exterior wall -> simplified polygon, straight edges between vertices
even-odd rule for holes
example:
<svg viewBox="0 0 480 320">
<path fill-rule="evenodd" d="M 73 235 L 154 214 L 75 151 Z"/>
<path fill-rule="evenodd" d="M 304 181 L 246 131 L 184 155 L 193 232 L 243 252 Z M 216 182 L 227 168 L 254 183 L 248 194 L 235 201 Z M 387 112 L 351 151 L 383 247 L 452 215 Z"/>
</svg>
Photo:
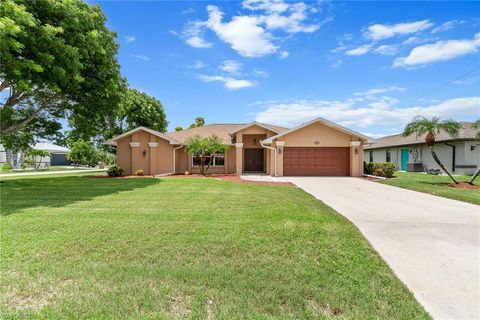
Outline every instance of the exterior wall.
<svg viewBox="0 0 480 320">
<path fill-rule="evenodd" d="M 154 138 L 158 144 L 156 148 L 151 148 L 152 152 L 152 160 L 156 162 L 156 167 L 151 174 L 160 174 L 173 173 L 173 152 L 174 146 L 170 145 L 169 141 L 153 135 L 151 135 L 151 142 Z"/>
<path fill-rule="evenodd" d="M 438 157 L 446 167 L 448 169 L 455 174 L 465 174 L 469 175 L 473 174 L 480 163 L 480 142 L 472 141 L 456 141 L 448 143 L 455 146 L 455 168 L 453 168 L 453 161 L 452 156 L 453 148 L 444 143 L 440 142 L 435 145 L 435 150 Z M 409 162 L 421 162 L 425 170 L 437 168 L 440 169 L 432 157 L 429 149 L 426 145 L 423 144 L 419 145 L 413 145 L 388 148 L 391 150 L 391 162 L 396 163 L 396 167 L 399 171 L 401 168 L 401 149 L 409 149 Z M 369 152 L 373 150 L 373 162 L 386 162 L 386 152 L 387 148 L 379 148 L 379 149 L 364 150 L 365 161 L 369 163 Z M 417 157 L 416 161 L 413 156 L 414 154 L 413 150 L 417 152 Z M 472 146 L 474 147 L 472 151 Z"/>
<path fill-rule="evenodd" d="M 132 134 L 131 138 L 133 143 L 134 142 L 140 143 L 138 147 L 132 147 L 131 150 L 131 174 L 134 174 L 136 170 L 143 169 L 145 175 L 150 175 L 150 149 L 148 143 L 150 140 L 150 133 L 143 131 L 139 131 Z"/>
<path fill-rule="evenodd" d="M 153 175 L 169 173 L 173 173 L 173 147 L 167 140 L 160 138 L 145 131 L 138 131 L 129 136 L 123 138 L 117 141 L 117 164 L 124 169 L 124 175 L 129 175 L 134 174 L 136 170 L 143 169 L 146 175 Z M 138 147 L 131 147 L 130 142 L 139 143 Z"/>
<path fill-rule="evenodd" d="M 274 145 L 277 149 L 277 171 L 279 176 L 283 176 L 283 147 L 350 147 L 350 176 L 362 176 L 363 172 L 363 145 L 356 146 L 352 146 L 352 141 L 357 141 L 358 139 L 342 132 L 317 122 L 281 137 L 278 140 Z"/>
<path fill-rule="evenodd" d="M 228 160 L 227 163 L 227 173 L 235 173 L 236 167 L 236 148 L 233 146 L 228 149 L 226 153 L 227 153 Z"/>
<path fill-rule="evenodd" d="M 178 149 L 174 152 L 176 152 L 176 158 L 175 156 L 176 161 L 175 168 L 175 173 L 178 174 L 184 174 L 186 170 L 187 172 L 188 170 L 188 160 L 189 156 L 188 155 L 185 151 L 185 147 Z"/>
<path fill-rule="evenodd" d="M 127 136 L 117 141 L 117 165 L 124 169 L 124 175 L 128 175 L 132 174 L 132 171 L 131 166 L 132 160 L 131 151 L 132 149 L 130 145 L 131 140 L 131 136 Z"/>
</svg>

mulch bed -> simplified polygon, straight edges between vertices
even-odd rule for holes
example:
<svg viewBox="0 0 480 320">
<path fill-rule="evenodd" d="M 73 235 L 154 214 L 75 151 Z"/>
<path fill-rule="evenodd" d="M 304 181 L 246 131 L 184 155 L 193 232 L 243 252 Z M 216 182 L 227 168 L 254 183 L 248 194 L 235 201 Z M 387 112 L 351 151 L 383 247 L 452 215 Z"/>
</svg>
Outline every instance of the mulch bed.
<svg viewBox="0 0 480 320">
<path fill-rule="evenodd" d="M 267 185 L 273 185 L 280 186 L 278 185 L 287 186 L 296 186 L 290 182 L 280 182 L 262 181 L 258 181 L 242 180 L 239 176 L 232 174 L 212 174 L 205 176 L 198 174 L 193 174 L 187 175 L 180 174 L 176 175 L 162 176 L 158 177 L 159 178 L 212 178 L 244 184 Z M 158 178 L 154 176 L 148 175 L 140 176 L 132 175 L 117 177 L 112 177 L 108 176 L 93 176 L 93 178 L 108 179 L 120 179 L 143 178 Z"/>
<path fill-rule="evenodd" d="M 480 190 L 480 185 L 472 185 L 467 183 L 461 182 L 463 183 L 455 184 L 448 184 L 447 186 L 449 187 L 461 189 L 475 189 Z"/>
</svg>

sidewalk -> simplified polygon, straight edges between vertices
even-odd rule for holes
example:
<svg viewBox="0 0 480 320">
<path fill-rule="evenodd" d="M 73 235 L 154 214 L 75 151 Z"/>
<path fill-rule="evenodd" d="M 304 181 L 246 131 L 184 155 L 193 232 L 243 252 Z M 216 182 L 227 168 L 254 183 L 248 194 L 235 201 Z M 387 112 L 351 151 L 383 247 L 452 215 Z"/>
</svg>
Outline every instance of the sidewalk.
<svg viewBox="0 0 480 320">
<path fill-rule="evenodd" d="M 108 169 L 80 169 L 76 170 L 72 169 L 72 170 L 53 171 L 33 172 L 9 173 L 11 174 L 0 174 L 0 178 L 3 177 L 9 177 L 28 176 L 44 175 L 61 174 L 79 173 L 90 172 L 104 172 Z"/>
</svg>

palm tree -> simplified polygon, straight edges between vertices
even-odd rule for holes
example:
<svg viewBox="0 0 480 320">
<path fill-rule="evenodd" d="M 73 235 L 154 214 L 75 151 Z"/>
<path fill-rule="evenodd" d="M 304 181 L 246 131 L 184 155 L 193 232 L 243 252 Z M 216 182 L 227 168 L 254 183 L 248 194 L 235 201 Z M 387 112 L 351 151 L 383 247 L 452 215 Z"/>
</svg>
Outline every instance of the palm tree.
<svg viewBox="0 0 480 320">
<path fill-rule="evenodd" d="M 480 119 L 479 119 L 473 123 L 472 128 L 473 128 L 478 131 L 477 132 L 475 138 L 476 140 L 480 141 Z M 473 185 L 473 181 L 477 178 L 480 173 L 480 165 L 479 165 L 476 171 L 468 182 L 468 183 Z"/>
<path fill-rule="evenodd" d="M 411 122 L 407 124 L 402 135 L 406 137 L 415 134 L 421 136 L 425 135 L 425 140 L 426 144 L 429 148 L 433 158 L 435 161 L 452 180 L 456 185 L 458 182 L 454 177 L 445 167 L 438 157 L 434 149 L 435 141 L 435 136 L 442 131 L 446 132 L 446 133 L 452 137 L 456 137 L 457 136 L 461 126 L 459 123 L 452 120 L 440 121 L 438 117 L 433 117 L 432 119 L 428 119 L 422 116 L 416 116 Z"/>
<path fill-rule="evenodd" d="M 195 156 L 200 168 L 200 172 L 202 175 L 206 175 L 210 166 L 213 162 L 216 155 L 220 153 L 223 153 L 227 150 L 228 146 L 222 143 L 221 139 L 217 136 L 213 135 L 211 137 L 207 137 L 203 138 L 197 135 L 197 136 L 187 139 L 185 147 L 187 153 Z M 205 168 L 207 155 L 210 159 L 206 168 Z"/>
</svg>

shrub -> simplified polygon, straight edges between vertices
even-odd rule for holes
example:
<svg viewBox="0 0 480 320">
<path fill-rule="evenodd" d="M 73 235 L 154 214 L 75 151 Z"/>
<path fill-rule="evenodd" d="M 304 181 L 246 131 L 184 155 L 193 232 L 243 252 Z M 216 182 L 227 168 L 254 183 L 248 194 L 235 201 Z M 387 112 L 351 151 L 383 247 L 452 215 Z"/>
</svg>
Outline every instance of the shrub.
<svg viewBox="0 0 480 320">
<path fill-rule="evenodd" d="M 144 171 L 143 169 L 139 169 L 135 171 L 135 175 L 139 176 L 143 176 L 144 175 Z"/>
<path fill-rule="evenodd" d="M 108 176 L 117 177 L 122 175 L 124 171 L 124 169 L 116 165 L 109 167 L 107 171 Z"/>
<path fill-rule="evenodd" d="M 394 174 L 396 168 L 394 163 L 386 162 L 371 162 L 366 165 L 366 170 L 365 170 L 367 174 L 372 174 L 376 176 L 379 176 L 388 178 L 392 178 Z"/>
<path fill-rule="evenodd" d="M 2 171 L 3 170 L 5 171 L 9 170 L 12 170 L 13 168 L 13 167 L 10 163 L 6 163 L 4 164 L 0 167 Z"/>
</svg>

